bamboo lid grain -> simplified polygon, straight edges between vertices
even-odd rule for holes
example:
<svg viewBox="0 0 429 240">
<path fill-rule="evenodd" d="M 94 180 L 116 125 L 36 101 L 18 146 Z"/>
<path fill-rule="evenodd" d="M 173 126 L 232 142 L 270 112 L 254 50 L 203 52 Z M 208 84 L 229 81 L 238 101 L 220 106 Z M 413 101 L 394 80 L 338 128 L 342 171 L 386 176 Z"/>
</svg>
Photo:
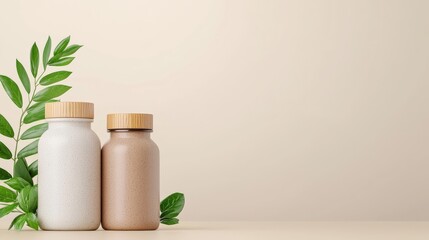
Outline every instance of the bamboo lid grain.
<svg viewBox="0 0 429 240">
<path fill-rule="evenodd" d="M 147 129 L 152 130 L 153 128 L 153 115 L 151 114 L 135 113 L 118 113 L 114 114 L 108 114 L 107 117 L 107 128 L 108 130 L 119 129 Z"/>
<path fill-rule="evenodd" d="M 79 118 L 94 119 L 94 104 L 86 102 L 53 102 L 45 104 L 45 119 L 52 118 Z"/>
</svg>

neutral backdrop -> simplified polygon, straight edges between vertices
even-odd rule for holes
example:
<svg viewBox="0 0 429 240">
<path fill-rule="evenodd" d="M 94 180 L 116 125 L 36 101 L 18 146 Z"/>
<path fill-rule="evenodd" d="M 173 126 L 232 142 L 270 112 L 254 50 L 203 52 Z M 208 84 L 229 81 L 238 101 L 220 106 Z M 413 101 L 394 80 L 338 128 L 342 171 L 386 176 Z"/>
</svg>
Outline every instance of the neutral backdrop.
<svg viewBox="0 0 429 240">
<path fill-rule="evenodd" d="M 55 43 L 72 34 L 72 42 L 85 45 L 76 55 L 76 61 L 68 68 L 74 72 L 67 83 L 74 87 L 61 100 L 66 101 L 88 101 L 96 103 L 96 115 L 93 128 L 104 143 L 109 136 L 105 129 L 107 113 L 124 112 L 140 112 L 153 113 L 155 126 L 153 137 L 161 149 L 161 197 L 175 191 L 185 192 L 187 203 L 181 219 L 194 221 L 243 220 L 273 221 L 280 220 L 429 220 L 429 13 L 429 1 L 332 0 L 296 1 L 217 0 L 189 1 L 93 0 L 60 1 L 56 0 L 16 1 L 0 2 L 0 73 L 18 79 L 15 70 L 15 58 L 22 60 L 28 69 L 29 50 L 34 40 L 42 47 L 49 34 Z M 18 111 L 0 88 L 0 112 L 17 125 Z M 0 161 L 0 166 L 11 170 L 11 161 Z M 10 217 L 0 221 L 0 226 L 8 225 Z M 1 136 L 1 141 L 11 143 Z"/>
</svg>

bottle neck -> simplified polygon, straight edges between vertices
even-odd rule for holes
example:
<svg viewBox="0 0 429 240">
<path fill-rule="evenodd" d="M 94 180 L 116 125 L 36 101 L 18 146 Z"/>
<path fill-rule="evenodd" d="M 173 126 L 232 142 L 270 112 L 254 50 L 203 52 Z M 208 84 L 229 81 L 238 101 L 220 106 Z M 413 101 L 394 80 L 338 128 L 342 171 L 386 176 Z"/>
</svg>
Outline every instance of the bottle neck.
<svg viewBox="0 0 429 240">
<path fill-rule="evenodd" d="M 50 119 L 46 119 L 46 120 L 48 123 L 50 129 L 54 128 L 58 128 L 66 126 L 69 127 L 78 127 L 91 128 L 91 124 L 93 121 L 93 119 L 75 118 L 52 118 Z"/>
<path fill-rule="evenodd" d="M 111 139 L 112 138 L 150 138 L 150 137 L 152 130 L 134 129 L 122 129 L 120 130 L 109 130 Z"/>
</svg>

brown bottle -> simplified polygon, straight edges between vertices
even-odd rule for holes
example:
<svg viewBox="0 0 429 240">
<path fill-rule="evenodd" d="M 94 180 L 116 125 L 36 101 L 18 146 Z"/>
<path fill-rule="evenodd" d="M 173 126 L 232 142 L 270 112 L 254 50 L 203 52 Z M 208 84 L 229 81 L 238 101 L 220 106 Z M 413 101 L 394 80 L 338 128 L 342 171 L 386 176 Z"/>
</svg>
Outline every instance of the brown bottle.
<svg viewBox="0 0 429 240">
<path fill-rule="evenodd" d="M 153 140 L 149 137 L 152 131 L 153 116 L 149 114 L 109 114 L 107 117 L 107 127 L 111 137 L 102 149 L 102 227 L 107 230 L 154 230 L 158 228 L 159 224 L 159 210 L 160 206 L 159 191 L 159 149 Z"/>
</svg>

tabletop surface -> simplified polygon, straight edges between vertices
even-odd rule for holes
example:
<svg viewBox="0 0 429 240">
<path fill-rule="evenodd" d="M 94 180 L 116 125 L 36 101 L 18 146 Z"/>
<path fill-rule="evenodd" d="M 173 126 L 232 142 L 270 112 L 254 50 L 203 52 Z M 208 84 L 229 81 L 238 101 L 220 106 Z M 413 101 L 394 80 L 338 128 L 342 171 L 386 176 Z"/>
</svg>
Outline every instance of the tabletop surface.
<svg viewBox="0 0 429 240">
<path fill-rule="evenodd" d="M 188 240 L 233 239 L 290 239 L 297 240 L 304 239 L 308 240 L 317 239 L 326 239 L 333 240 L 337 239 L 346 240 L 360 239 L 369 240 L 374 239 L 381 240 L 386 239 L 390 240 L 401 239 L 429 239 L 429 222 L 184 222 L 174 226 L 161 226 L 159 230 L 155 231 L 103 231 L 103 230 L 83 232 L 62 231 L 32 231 L 28 230 L 20 231 L 16 231 L 0 230 L 0 239 L 26 240 L 30 239 L 35 240 L 59 240 L 81 240 L 92 239 L 115 240 L 168 239 L 179 240 L 184 239 Z"/>
</svg>

